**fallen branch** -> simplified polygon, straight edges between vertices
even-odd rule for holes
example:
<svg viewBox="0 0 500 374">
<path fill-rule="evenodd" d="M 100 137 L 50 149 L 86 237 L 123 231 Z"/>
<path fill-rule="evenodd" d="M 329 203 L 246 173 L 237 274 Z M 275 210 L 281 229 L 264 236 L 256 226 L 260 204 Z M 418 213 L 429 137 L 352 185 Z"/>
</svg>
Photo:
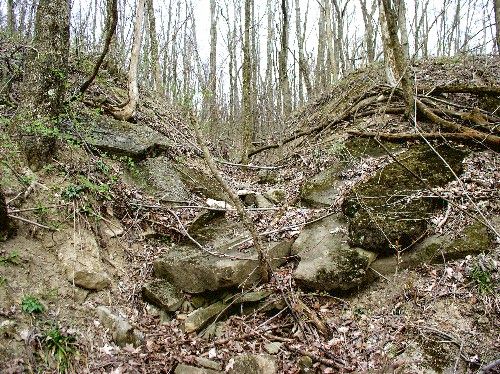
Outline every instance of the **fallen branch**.
<svg viewBox="0 0 500 374">
<path fill-rule="evenodd" d="M 228 195 L 234 206 L 237 210 L 239 216 L 245 227 L 250 233 L 253 240 L 253 245 L 258 255 L 259 268 L 261 279 L 265 284 L 269 281 L 272 270 L 271 266 L 264 251 L 261 239 L 257 232 L 254 224 L 245 209 L 240 199 L 224 180 L 218 170 L 207 146 L 205 142 L 203 141 L 199 124 L 191 111 L 189 120 L 193 127 L 198 145 L 202 150 L 204 155 L 204 159 L 216 180 Z"/>
<path fill-rule="evenodd" d="M 26 223 L 28 223 L 38 227 L 46 229 L 52 231 L 59 231 L 58 229 L 40 224 L 36 222 L 22 217 L 9 214 L 8 216 L 13 219 L 16 219 Z"/>
<path fill-rule="evenodd" d="M 500 96 L 500 86 L 482 86 L 476 85 L 458 84 L 455 85 L 451 85 L 430 87 L 422 87 L 417 90 L 418 93 L 423 93 L 428 95 L 432 94 L 451 93 L 468 93 L 478 95 L 489 95 Z"/>
</svg>

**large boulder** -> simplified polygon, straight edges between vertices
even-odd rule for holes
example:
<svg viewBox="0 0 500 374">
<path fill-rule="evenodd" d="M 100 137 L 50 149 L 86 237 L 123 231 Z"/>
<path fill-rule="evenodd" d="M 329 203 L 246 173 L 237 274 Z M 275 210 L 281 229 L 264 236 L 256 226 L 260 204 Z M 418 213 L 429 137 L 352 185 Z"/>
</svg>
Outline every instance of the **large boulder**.
<svg viewBox="0 0 500 374">
<path fill-rule="evenodd" d="M 190 232 L 191 236 L 197 240 L 207 250 L 203 250 L 188 242 L 174 246 L 154 263 L 154 272 L 157 277 L 165 279 L 181 290 L 190 293 L 198 293 L 232 287 L 248 287 L 259 281 L 260 277 L 258 256 L 253 246 L 242 251 L 238 249 L 238 244 L 250 235 L 239 222 L 230 221 L 223 217 L 219 217 L 209 224 Z M 278 243 L 274 242 L 266 243 L 265 248 L 268 257 L 273 267 L 277 267 L 286 261 L 290 253 L 291 242 L 285 241 Z"/>
<path fill-rule="evenodd" d="M 140 163 L 138 170 L 140 178 L 136 178 L 137 182 L 141 184 L 147 189 L 157 191 L 163 200 L 178 201 L 184 201 L 189 200 L 192 192 L 198 193 L 204 196 L 218 200 L 227 200 L 225 193 L 216 180 L 205 168 L 198 160 L 191 159 L 188 163 L 178 160 L 173 160 L 165 156 L 158 156 L 149 158 Z"/>
<path fill-rule="evenodd" d="M 336 202 L 342 189 L 349 180 L 343 176 L 344 172 L 350 168 L 353 164 L 359 164 L 366 160 L 380 157 L 386 155 L 386 152 L 382 146 L 373 140 L 369 139 L 354 138 L 346 141 L 337 139 L 333 142 L 337 161 L 309 179 L 300 187 L 300 196 L 303 203 L 308 206 L 321 208 L 322 207 L 330 206 Z M 388 143 L 383 145 L 392 152 L 397 151 L 401 146 Z"/>
<path fill-rule="evenodd" d="M 446 146 L 437 147 L 440 157 L 427 146 L 415 146 L 397 157 L 398 162 L 390 163 L 365 182 L 355 187 L 345 200 L 342 207 L 345 214 L 349 219 L 349 243 L 353 246 L 358 247 L 381 254 L 394 254 L 397 250 L 409 248 L 425 236 L 427 230 L 428 218 L 438 210 L 444 208 L 445 202 L 440 198 L 431 196 L 426 186 L 435 187 L 443 186 L 454 179 L 453 173 L 460 174 L 462 169 L 462 163 L 465 153 L 457 149 Z M 443 157 L 452 170 L 451 171 L 440 158 Z"/>
<path fill-rule="evenodd" d="M 294 279 L 300 286 L 311 289 L 330 291 L 338 290 L 345 291 L 361 286 L 367 279 L 367 268 L 376 257 L 373 253 L 357 248 L 350 248 L 347 242 L 347 225 L 340 216 L 332 215 L 305 228 L 294 243 L 292 247 L 292 253 L 301 259 L 293 275 Z"/>
<path fill-rule="evenodd" d="M 90 144 L 103 151 L 116 155 L 126 156 L 136 160 L 140 160 L 152 155 L 167 151 L 171 146 L 171 142 L 163 135 L 147 126 L 130 123 L 116 120 L 106 117 L 106 120 L 102 120 L 94 123 L 86 137 L 86 141 Z"/>
</svg>

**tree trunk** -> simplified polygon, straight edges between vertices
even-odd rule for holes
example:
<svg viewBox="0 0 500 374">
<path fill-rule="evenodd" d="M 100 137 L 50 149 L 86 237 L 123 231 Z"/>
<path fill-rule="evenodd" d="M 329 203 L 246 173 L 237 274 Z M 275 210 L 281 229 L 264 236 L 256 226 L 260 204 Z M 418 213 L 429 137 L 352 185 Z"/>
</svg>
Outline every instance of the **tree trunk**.
<svg viewBox="0 0 500 374">
<path fill-rule="evenodd" d="M 154 5 L 153 0 L 147 0 L 147 8 L 149 24 L 149 33 L 151 53 L 151 66 L 154 90 L 163 97 L 164 92 L 163 83 L 161 73 L 159 55 L 158 40 L 156 28 L 156 19 L 154 11 Z"/>
<path fill-rule="evenodd" d="M 6 203 L 5 198 L 1 189 L 0 190 L 0 240 L 4 239 L 8 236 L 11 231 L 11 227 L 7 211 L 7 207 Z"/>
<path fill-rule="evenodd" d="M 140 49 L 141 47 L 143 22 L 144 14 L 145 0 L 137 0 L 134 28 L 133 41 L 130 59 L 130 63 L 128 73 L 128 100 L 118 108 L 112 112 L 113 116 L 117 119 L 127 121 L 133 117 L 136 111 L 139 97 L 138 86 L 138 70 Z"/>
<path fill-rule="evenodd" d="M 364 24 L 365 24 L 365 32 L 364 37 L 365 35 L 366 54 L 367 64 L 372 63 L 375 59 L 375 42 L 376 42 L 374 29 L 373 24 L 373 18 L 376 7 L 375 8 L 376 3 L 375 0 L 372 4 L 371 12 L 368 12 L 366 0 L 360 0 L 360 2 Z"/>
<path fill-rule="evenodd" d="M 248 156 L 252 144 L 253 132 L 253 125 L 254 127 L 251 98 L 251 72 L 252 70 L 251 63 L 250 28 L 252 27 L 251 10 L 251 4 L 254 0 L 245 0 L 244 7 L 244 27 L 243 50 L 243 64 L 242 68 L 243 80 L 242 95 L 243 117 L 242 149 L 241 162 L 246 165 L 249 161 Z"/>
<path fill-rule="evenodd" d="M 15 31 L 15 24 L 14 5 L 14 1 L 12 0 L 7 0 L 7 28 L 9 35 L 13 35 Z"/>
<path fill-rule="evenodd" d="M 213 131 L 217 122 L 218 117 L 217 110 L 217 27 L 218 17 L 216 0 L 210 0 L 210 17 L 211 21 L 210 32 L 210 47 L 209 66 L 208 89 L 208 111 L 210 130 Z"/>
<path fill-rule="evenodd" d="M 40 0 L 36 12 L 34 46 L 28 56 L 22 88 L 22 100 L 18 109 L 17 124 L 17 130 L 20 137 L 20 146 L 27 158 L 28 164 L 36 170 L 40 168 L 52 158 L 56 150 L 57 118 L 62 109 L 67 77 L 69 42 L 69 18 L 70 10 L 68 0 Z"/>
<path fill-rule="evenodd" d="M 495 24 L 496 22 L 496 39 L 497 53 L 499 53 L 500 55 L 500 0 L 494 0 Z"/>
<path fill-rule="evenodd" d="M 97 75 L 102 64 L 106 56 L 109 51 L 111 42 L 115 33 L 118 19 L 117 4 L 117 0 L 107 0 L 107 10 L 108 14 L 107 23 L 107 31 L 106 36 L 104 42 L 104 46 L 100 56 L 94 67 L 93 72 L 89 78 L 80 86 L 79 91 L 80 95 L 83 95 L 88 88 L 92 83 Z"/>
<path fill-rule="evenodd" d="M 398 38 L 398 30 L 397 21 L 399 17 L 398 13 L 394 7 L 391 0 L 380 0 L 380 15 L 383 31 L 384 53 L 386 60 L 386 69 L 388 73 L 388 83 L 396 87 L 400 82 L 407 105 L 407 112 L 408 116 L 412 116 L 415 108 L 414 99 L 413 85 L 409 75 L 409 71 L 408 60 L 405 55 L 402 45 Z"/>
<path fill-rule="evenodd" d="M 280 89 L 283 102 L 282 112 L 281 113 L 283 118 L 291 113 L 292 103 L 290 87 L 288 75 L 288 53 L 289 27 L 288 4 L 288 0 L 281 0 L 281 13 L 282 17 L 281 38 L 281 46 L 279 54 L 279 77 Z"/>
<path fill-rule="evenodd" d="M 306 12 L 304 18 L 304 30 L 301 30 L 300 7 L 299 8 L 300 1 L 296 0 L 296 37 L 298 42 L 299 64 L 299 85 L 301 89 L 303 80 L 306 89 L 307 97 L 311 97 L 312 93 L 312 87 L 310 79 L 310 75 L 309 66 L 306 58 L 304 54 L 304 43 L 306 31 L 308 8 L 307 7 Z M 301 99 L 301 104 L 305 101 L 305 97 Z"/>
</svg>

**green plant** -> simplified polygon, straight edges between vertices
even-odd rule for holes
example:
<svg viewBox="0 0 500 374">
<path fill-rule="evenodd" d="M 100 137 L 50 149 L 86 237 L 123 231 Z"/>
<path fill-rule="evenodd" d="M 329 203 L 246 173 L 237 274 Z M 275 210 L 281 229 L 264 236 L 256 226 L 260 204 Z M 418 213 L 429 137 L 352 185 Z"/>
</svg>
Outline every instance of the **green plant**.
<svg viewBox="0 0 500 374">
<path fill-rule="evenodd" d="M 35 209 L 34 213 L 41 219 L 42 219 L 46 218 L 48 213 L 49 213 L 49 208 L 48 208 L 41 203 L 38 203 Z"/>
<path fill-rule="evenodd" d="M 42 345 L 46 348 L 49 354 L 55 359 L 58 373 L 66 373 L 71 371 L 71 361 L 77 352 L 76 345 L 76 338 L 70 334 L 62 332 L 60 328 L 55 326 L 46 331 L 43 335 Z"/>
<path fill-rule="evenodd" d="M 5 286 L 3 285 L 7 284 L 7 279 L 5 277 L 1 276 L 0 277 L 0 287 Z"/>
<path fill-rule="evenodd" d="M 16 251 L 12 251 L 4 256 L 0 256 L 0 265 L 12 264 L 13 265 L 19 265 L 20 261 L 18 252 Z"/>
<path fill-rule="evenodd" d="M 484 294 L 493 293 L 493 285 L 492 278 L 491 274 L 489 270 L 484 268 L 477 262 L 470 271 L 469 276 L 472 280 L 478 289 L 480 293 Z"/>
<path fill-rule="evenodd" d="M 76 185 L 72 184 L 68 186 L 62 191 L 61 196 L 63 199 L 67 201 L 74 200 L 84 191 L 85 187 L 78 185 Z"/>
<path fill-rule="evenodd" d="M 24 297 L 23 298 L 21 304 L 21 308 L 23 312 L 30 314 L 41 313 L 43 313 L 45 309 L 41 302 L 35 297 L 33 296 L 28 295 Z"/>
</svg>

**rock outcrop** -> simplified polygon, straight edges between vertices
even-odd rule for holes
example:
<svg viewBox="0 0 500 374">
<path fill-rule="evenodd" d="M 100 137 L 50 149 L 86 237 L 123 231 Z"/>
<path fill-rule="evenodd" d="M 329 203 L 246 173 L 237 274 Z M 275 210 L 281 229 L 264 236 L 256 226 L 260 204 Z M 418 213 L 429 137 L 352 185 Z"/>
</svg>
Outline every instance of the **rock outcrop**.
<svg viewBox="0 0 500 374">
<path fill-rule="evenodd" d="M 367 278 L 367 268 L 376 257 L 373 253 L 357 248 L 351 248 L 347 243 L 347 225 L 339 215 L 332 215 L 305 228 L 294 243 L 292 247 L 292 253 L 301 259 L 293 275 L 294 278 L 299 285 L 306 288 L 327 291 L 346 291 L 361 286 Z"/>
</svg>

